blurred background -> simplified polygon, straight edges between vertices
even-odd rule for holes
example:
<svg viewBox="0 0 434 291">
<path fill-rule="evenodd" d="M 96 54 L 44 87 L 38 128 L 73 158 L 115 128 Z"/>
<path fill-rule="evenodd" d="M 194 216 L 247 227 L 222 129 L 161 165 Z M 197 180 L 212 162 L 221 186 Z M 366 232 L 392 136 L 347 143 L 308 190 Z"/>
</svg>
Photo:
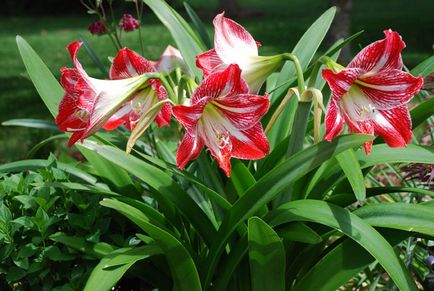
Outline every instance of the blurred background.
<svg viewBox="0 0 434 291">
<path fill-rule="evenodd" d="M 408 46 L 403 53 L 404 62 L 410 69 L 433 54 L 434 34 L 434 0 L 428 0 L 296 0 L 189 0 L 189 4 L 194 8 L 204 23 L 211 38 L 213 33 L 212 20 L 215 14 L 225 10 L 226 15 L 233 18 L 244 26 L 262 46 L 260 50 L 260 55 L 269 55 L 284 52 L 290 52 L 305 30 L 330 6 L 338 5 L 338 13 L 332 28 L 319 52 L 324 52 L 338 37 L 346 37 L 361 30 L 365 31 L 343 53 L 341 61 L 344 65 L 364 46 L 383 37 L 383 30 L 390 28 L 399 32 Z M 67 44 L 81 36 L 87 40 L 108 69 L 109 63 L 108 57 L 115 55 L 116 51 L 108 37 L 92 35 L 86 29 L 97 17 L 88 13 L 86 8 L 78 1 L 38 0 L 3 0 L 0 14 L 0 122 L 16 118 L 36 118 L 50 120 L 52 119 L 27 76 L 16 46 L 15 40 L 16 34 L 24 37 L 42 58 L 56 77 L 60 76 L 59 68 L 72 65 L 65 48 Z M 25 158 L 29 149 L 39 141 L 53 134 L 44 130 L 0 126 L 0 163 Z M 168 44 L 174 45 L 169 34 L 155 16 L 145 7 L 142 22 L 142 32 L 144 39 L 144 54 L 147 59 L 156 60 Z M 135 14 L 134 4 L 130 1 L 113 0 L 114 16 L 119 20 L 124 13 Z M 80 53 L 80 61 L 92 77 L 105 78 L 86 53 Z M 138 30 L 122 34 L 122 44 L 140 52 Z M 182 1 L 168 1 L 181 15 L 186 15 Z"/>
</svg>

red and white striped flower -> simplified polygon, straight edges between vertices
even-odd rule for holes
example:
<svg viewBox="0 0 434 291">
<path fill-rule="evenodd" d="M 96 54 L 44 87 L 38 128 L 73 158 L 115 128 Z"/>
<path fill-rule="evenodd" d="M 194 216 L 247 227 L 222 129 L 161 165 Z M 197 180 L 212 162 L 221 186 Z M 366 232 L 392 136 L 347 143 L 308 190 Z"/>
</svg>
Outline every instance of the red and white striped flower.
<svg viewBox="0 0 434 291">
<path fill-rule="evenodd" d="M 144 86 L 144 88 L 135 92 L 111 118 L 107 122 L 104 126 L 104 129 L 111 130 L 116 128 L 121 125 L 125 125 L 128 130 L 133 130 L 138 121 L 143 114 L 147 113 L 150 108 L 160 101 L 167 99 L 167 93 L 159 80 L 152 79 L 147 81 L 148 86 Z M 146 73 L 156 72 L 155 67 L 146 59 L 128 48 L 122 48 L 114 59 L 110 71 L 110 79 L 115 80 L 127 79 L 136 77 Z M 155 121 L 158 127 L 170 124 L 171 111 L 171 107 L 167 102 L 159 112 L 155 112 Z"/>
<path fill-rule="evenodd" d="M 71 42 L 67 47 L 76 68 L 62 68 L 61 83 L 65 91 L 63 98 L 59 106 L 59 112 L 56 118 L 56 122 L 60 130 L 73 133 L 67 145 L 71 146 L 77 141 L 82 140 L 98 131 L 121 106 L 128 100 L 133 100 L 145 90 L 150 87 L 145 76 L 137 74 L 137 75 L 130 74 L 132 69 L 131 63 L 126 63 L 122 64 L 123 59 L 118 56 L 115 59 L 111 72 L 111 76 L 117 76 L 116 80 L 102 80 L 89 77 L 81 65 L 77 58 L 77 54 L 82 43 L 78 42 Z M 120 54 L 124 53 L 126 49 L 120 51 Z"/>
<path fill-rule="evenodd" d="M 224 12 L 216 16 L 213 21 L 215 30 L 214 41 L 215 48 L 208 51 L 198 56 L 197 55 L 196 66 L 202 70 L 205 78 L 211 73 L 223 71 L 231 64 L 236 64 L 242 69 L 242 76 L 248 84 L 250 93 L 257 93 L 268 76 L 281 67 L 284 61 L 283 55 L 269 56 L 258 56 L 258 48 L 260 44 L 254 40 L 250 33 L 244 29 L 244 27 L 232 20 L 224 17 Z"/>
<path fill-rule="evenodd" d="M 390 147 L 404 147 L 411 139 L 411 120 L 406 103 L 419 91 L 423 83 L 422 77 L 415 77 L 401 70 L 403 66 L 401 52 L 405 45 L 398 33 L 390 30 L 385 30 L 385 39 L 377 41 L 364 48 L 350 63 L 347 68 L 342 69 L 336 66 L 334 71 L 330 69 L 324 69 L 322 75 L 331 88 L 332 96 L 327 111 L 325 124 L 326 128 L 324 139 L 330 141 L 342 131 L 344 121 L 348 126 L 350 131 L 354 133 L 377 134 L 382 137 Z M 370 152 L 372 145 L 372 141 L 364 144 L 366 154 Z"/>
<path fill-rule="evenodd" d="M 173 114 L 184 127 L 186 131 L 177 151 L 176 159 L 179 167 L 183 170 L 188 162 L 196 158 L 200 153 L 205 144 L 227 176 L 230 176 L 231 165 L 230 157 L 253 160 L 263 158 L 269 151 L 269 144 L 263 132 L 260 118 L 267 112 L 269 105 L 269 101 L 267 97 L 247 93 L 249 88 L 241 77 L 241 71 L 238 65 L 231 65 L 221 72 L 211 74 L 202 82 L 192 95 L 190 106 L 178 105 L 173 107 Z"/>
</svg>

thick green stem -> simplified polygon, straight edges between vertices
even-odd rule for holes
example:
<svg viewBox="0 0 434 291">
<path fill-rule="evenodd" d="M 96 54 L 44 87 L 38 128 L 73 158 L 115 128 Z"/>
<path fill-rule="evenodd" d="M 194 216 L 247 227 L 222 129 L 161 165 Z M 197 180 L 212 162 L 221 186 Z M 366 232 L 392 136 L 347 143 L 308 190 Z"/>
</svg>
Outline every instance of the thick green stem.
<svg viewBox="0 0 434 291">
<path fill-rule="evenodd" d="M 297 57 L 294 55 L 290 53 L 286 53 L 284 54 L 283 54 L 285 59 L 289 60 L 293 62 L 295 66 L 297 76 L 297 80 L 299 93 L 300 95 L 304 92 L 305 88 L 304 78 L 303 74 L 303 70 L 299 61 Z"/>
<path fill-rule="evenodd" d="M 169 98 L 172 102 L 176 102 L 177 98 L 176 99 L 176 95 L 172 87 L 169 83 L 165 76 L 162 74 L 160 74 L 159 77 L 159 79 L 166 90 L 169 96 Z"/>
</svg>

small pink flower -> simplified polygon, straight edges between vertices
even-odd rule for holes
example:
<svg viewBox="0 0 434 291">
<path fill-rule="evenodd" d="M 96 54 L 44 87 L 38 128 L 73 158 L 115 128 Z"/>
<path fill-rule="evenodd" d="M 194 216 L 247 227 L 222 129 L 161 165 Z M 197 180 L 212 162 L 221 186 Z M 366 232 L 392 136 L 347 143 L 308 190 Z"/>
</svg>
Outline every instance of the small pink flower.
<svg viewBox="0 0 434 291">
<path fill-rule="evenodd" d="M 124 14 L 119 24 L 120 28 L 127 32 L 133 31 L 139 28 L 140 24 L 138 20 L 137 20 L 130 14 Z"/>
<path fill-rule="evenodd" d="M 107 33 L 107 31 L 105 27 L 102 23 L 102 22 L 98 20 L 93 22 L 89 25 L 88 30 L 89 32 L 94 35 L 101 35 Z"/>
<path fill-rule="evenodd" d="M 202 82 L 192 95 L 191 100 L 191 105 L 177 105 L 172 108 L 174 117 L 185 127 L 185 134 L 177 150 L 176 159 L 179 168 L 184 169 L 189 161 L 195 159 L 206 145 L 225 173 L 229 178 L 231 169 L 230 158 L 233 157 L 241 159 L 254 160 L 262 158 L 269 152 L 269 143 L 263 131 L 260 119 L 268 111 L 269 101 L 267 97 L 248 93 L 247 83 L 241 78 L 241 71 L 238 65 L 233 64 L 228 66 L 225 70 L 211 74 Z"/>
<path fill-rule="evenodd" d="M 344 121 L 348 126 L 352 133 L 377 134 L 382 137 L 387 144 L 392 147 L 403 147 L 410 142 L 412 136 L 410 115 L 406 104 L 420 90 L 423 83 L 422 77 L 415 77 L 402 70 L 403 65 L 401 56 L 401 52 L 405 45 L 398 33 L 390 30 L 385 30 L 385 39 L 377 41 L 364 48 L 350 63 L 346 69 L 339 68 L 334 71 L 330 69 L 323 69 L 322 76 L 327 82 L 332 92 L 332 97 L 326 115 L 325 125 L 326 129 L 324 139 L 330 141 L 344 129 Z M 363 144 L 368 155 L 372 146 L 372 141 Z"/>
</svg>

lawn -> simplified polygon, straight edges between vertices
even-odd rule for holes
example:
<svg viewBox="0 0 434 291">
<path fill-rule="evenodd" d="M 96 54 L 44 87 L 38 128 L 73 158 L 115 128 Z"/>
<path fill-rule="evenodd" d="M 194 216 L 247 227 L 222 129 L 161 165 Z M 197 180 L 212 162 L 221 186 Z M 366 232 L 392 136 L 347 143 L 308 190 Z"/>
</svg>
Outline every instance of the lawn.
<svg viewBox="0 0 434 291">
<path fill-rule="evenodd" d="M 86 29 L 92 18 L 83 11 L 83 15 L 73 16 L 5 18 L 0 19 L 0 95 L 2 101 L 0 107 L 0 122 L 14 118 L 49 118 L 48 112 L 27 77 L 16 47 L 15 38 L 17 34 L 23 36 L 41 56 L 53 73 L 58 77 L 60 68 L 64 66 L 72 66 L 64 47 L 71 41 L 83 36 L 88 40 L 108 68 L 109 64 L 108 56 L 112 56 L 116 53 L 107 37 L 91 36 Z M 399 31 L 409 48 L 403 52 L 404 62 L 411 67 L 433 54 L 433 26 L 432 13 L 434 6 L 433 0 L 418 0 L 409 6 L 407 0 L 385 0 L 381 1 L 354 1 L 352 23 L 352 32 L 363 30 L 366 32 L 353 44 L 353 52 L 357 51 L 359 45 L 364 46 L 372 41 L 383 37 L 382 30 L 390 28 Z M 291 50 L 297 40 L 314 20 L 328 7 L 328 1 L 320 0 L 270 1 L 250 0 L 239 1 L 242 6 L 260 12 L 260 16 L 238 19 L 263 45 L 260 53 L 267 55 Z M 15 160 L 24 157 L 29 148 L 42 138 L 51 134 L 34 129 L 10 128 L 0 127 L 0 162 Z M 144 17 L 143 30 L 145 41 L 144 55 L 150 59 L 157 59 L 167 44 L 174 44 L 166 30 L 150 12 Z M 96 77 L 103 77 L 86 53 L 82 53 L 79 58 L 90 74 Z M 207 1 L 206 7 L 203 1 L 195 0 L 192 5 L 205 15 L 213 15 L 210 11 L 216 7 L 216 1 Z M 139 52 L 137 32 L 123 34 L 123 44 Z M 209 32 L 212 33 L 211 19 L 204 19 Z"/>
</svg>

